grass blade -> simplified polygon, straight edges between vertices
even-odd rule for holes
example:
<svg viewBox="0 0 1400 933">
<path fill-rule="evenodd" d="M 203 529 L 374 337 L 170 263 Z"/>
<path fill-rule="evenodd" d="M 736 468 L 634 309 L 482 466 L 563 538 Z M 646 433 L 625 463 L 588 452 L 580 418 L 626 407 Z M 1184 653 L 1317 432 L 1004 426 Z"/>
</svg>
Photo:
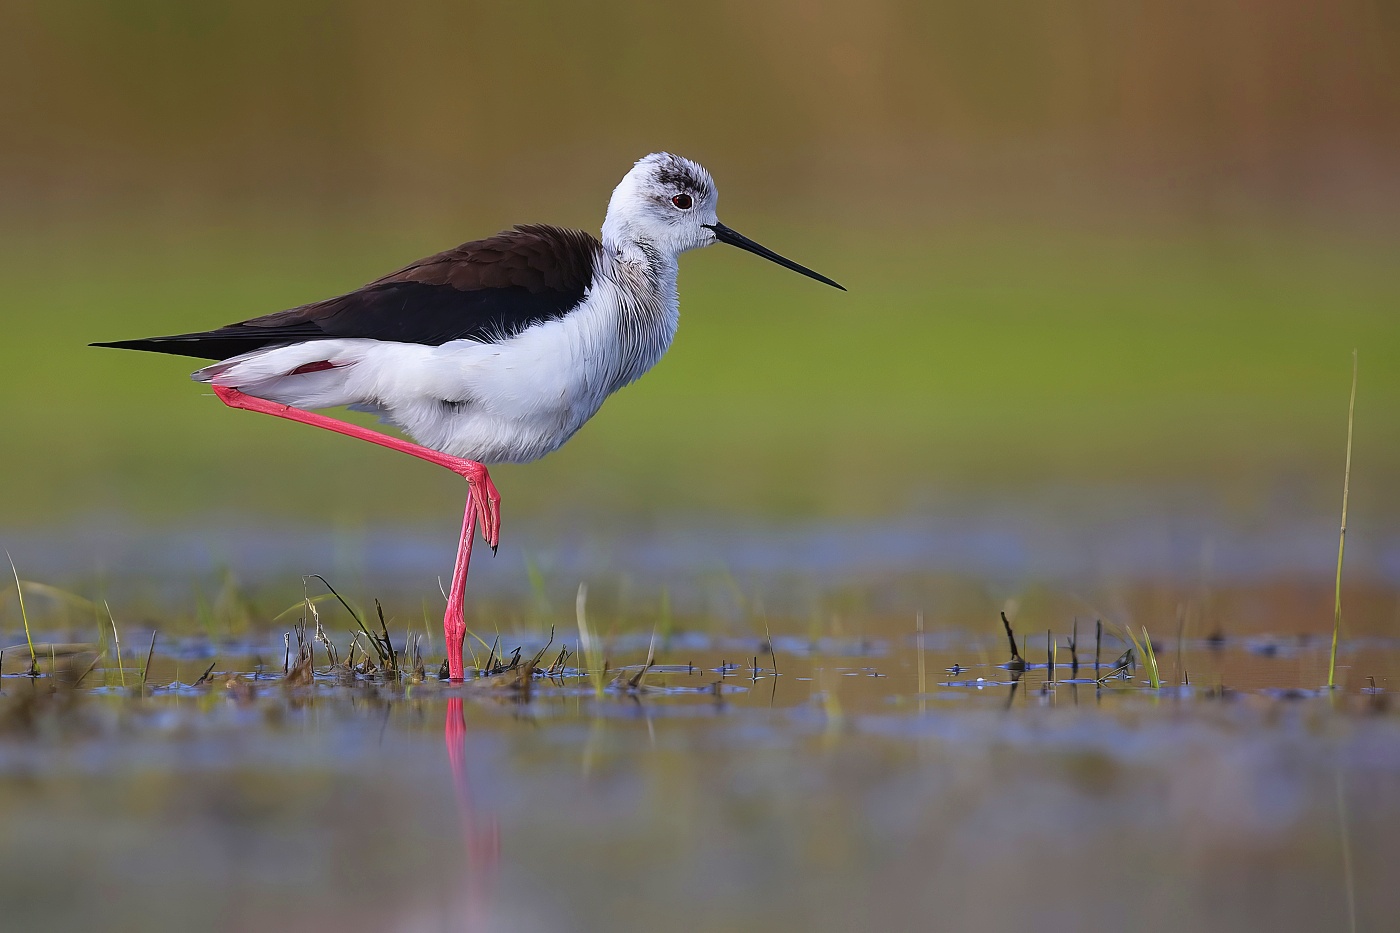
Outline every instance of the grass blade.
<svg viewBox="0 0 1400 933">
<path fill-rule="evenodd" d="M 1019 671 L 1025 671 L 1028 666 L 1018 650 L 1013 629 L 1005 611 L 1001 611 L 1000 615 L 1008 640 L 1012 659 L 1005 665 L 1008 670 Z"/>
<path fill-rule="evenodd" d="M 1142 631 L 1143 638 L 1142 645 L 1145 655 L 1145 661 L 1151 686 L 1155 689 L 1160 689 L 1161 685 L 1160 675 L 1157 661 L 1150 637 L 1144 625 Z"/>
<path fill-rule="evenodd" d="M 919 692 L 922 704 L 927 693 L 926 682 L 926 666 L 924 650 L 924 617 L 922 612 L 917 612 L 916 617 L 916 640 L 918 683 Z"/>
<path fill-rule="evenodd" d="M 37 662 L 21 585 L 16 566 L 8 551 L 6 551 L 7 560 L 9 561 L 15 581 L 17 595 L 25 631 L 27 644 L 31 659 L 31 673 L 37 670 Z"/>
<path fill-rule="evenodd" d="M 595 644 L 595 639 L 588 625 L 586 617 L 586 607 L 587 585 L 580 582 L 576 598 L 576 616 L 580 639 L 580 654 L 593 685 L 596 696 L 600 697 L 604 694 L 606 671 L 606 658 L 600 658 L 601 646 Z"/>
<path fill-rule="evenodd" d="M 1341 598 L 1341 586 L 1345 540 L 1347 528 L 1347 513 L 1349 493 L 1349 484 L 1352 454 L 1353 430 L 1358 368 L 1357 351 L 1353 349 L 1353 368 L 1348 417 L 1348 425 L 1344 477 L 1344 487 L 1334 594 L 1334 625 L 1329 662 L 1328 685 L 1329 689 L 1335 688 L 1335 674 L 1337 650 L 1342 619 Z"/>
<path fill-rule="evenodd" d="M 142 672 L 141 686 L 143 693 L 146 686 L 150 667 L 152 660 L 158 632 L 153 630 L 148 654 L 145 665 Z"/>
<path fill-rule="evenodd" d="M 119 635 L 113 614 L 110 609 L 110 605 L 104 599 L 104 606 L 107 610 L 112 628 L 117 662 L 120 678 L 121 686 L 124 690 L 126 686 L 125 682 Z"/>
</svg>

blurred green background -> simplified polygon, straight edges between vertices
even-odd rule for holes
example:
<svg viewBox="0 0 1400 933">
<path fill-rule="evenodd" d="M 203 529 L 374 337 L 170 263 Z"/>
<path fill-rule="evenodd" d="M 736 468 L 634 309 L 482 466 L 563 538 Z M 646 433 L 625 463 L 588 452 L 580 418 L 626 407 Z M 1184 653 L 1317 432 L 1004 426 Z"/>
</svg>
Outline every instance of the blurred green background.
<svg viewBox="0 0 1400 933">
<path fill-rule="evenodd" d="M 1052 497 L 1068 485 L 1207 485 L 1251 515 L 1279 508 L 1278 492 L 1332 509 L 1339 499 L 1351 349 L 1361 354 L 1353 507 L 1373 521 L 1400 513 L 1400 261 L 1400 7 L 1368 2 L 930 2 L 649 4 L 13 0 L 0 7 L 0 390 L 4 415 L 0 525 L 23 529 L 96 512 L 172 522 L 210 509 L 342 521 L 438 517 L 457 508 L 456 480 L 408 459 L 282 422 L 227 410 L 185 378 L 195 361 L 86 348 L 88 342 L 207 328 L 342 292 L 417 257 L 521 221 L 599 228 L 610 190 L 636 157 L 665 147 L 704 162 L 717 178 L 725 223 L 846 284 L 844 295 L 723 247 L 682 259 L 682 332 L 657 370 L 618 396 L 562 451 L 539 463 L 496 470 L 510 516 L 753 510 L 778 516 L 898 516 L 961 497 Z"/>
</svg>

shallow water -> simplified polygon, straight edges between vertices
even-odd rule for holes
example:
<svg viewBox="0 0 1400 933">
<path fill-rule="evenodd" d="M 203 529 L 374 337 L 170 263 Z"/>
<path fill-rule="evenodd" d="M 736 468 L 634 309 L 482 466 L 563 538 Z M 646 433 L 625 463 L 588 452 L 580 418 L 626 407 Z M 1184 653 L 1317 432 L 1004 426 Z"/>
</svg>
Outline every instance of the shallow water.
<svg viewBox="0 0 1400 933">
<path fill-rule="evenodd" d="M 1391 867 L 1400 855 L 1400 707 L 1391 701 L 1400 667 L 1400 542 L 1382 522 L 1359 522 L 1349 544 L 1338 690 L 1327 690 L 1336 519 L 1302 507 L 1243 517 L 1201 497 L 1162 489 L 956 503 L 887 522 L 730 523 L 691 518 L 647 526 L 516 522 L 497 559 L 477 558 L 467 606 L 472 660 L 578 651 L 577 585 L 589 582 L 583 612 L 609 666 L 601 693 L 576 652 L 554 678 L 509 671 L 454 687 L 439 681 L 441 603 L 432 587 L 450 554 L 453 527 L 321 529 L 222 519 L 174 531 L 100 520 L 7 536 L 18 552 L 42 677 L 33 678 L 15 601 L 0 584 L 0 694 L 0 896 L 7 922 L 137 929 L 629 930 L 681 924 L 688 929 L 848 930 L 970 925 L 993 929 L 1296 930 L 1385 928 L 1400 905 Z M 378 597 L 397 648 L 418 636 L 426 675 L 390 680 L 336 671 L 318 643 L 314 684 L 286 685 L 287 631 L 322 589 L 318 569 L 370 617 Z M 1150 634 L 1163 687 L 1153 690 L 1143 657 L 1119 671 L 1125 625 Z M 343 658 L 355 624 L 343 607 L 321 597 L 315 613 Z M 1025 669 L 1015 669 L 1000 613 L 1010 618 Z M 157 635 L 145 689 L 139 687 L 153 631 Z M 656 664 L 633 684 L 654 645 Z"/>
<path fill-rule="evenodd" d="M 316 683 L 291 689 L 283 683 L 281 636 L 168 640 L 140 690 L 141 657 L 123 671 L 95 666 L 77 688 L 62 688 L 92 657 L 56 658 L 58 674 L 34 679 L 10 673 L 0 683 L 0 804 L 6 814 L 0 868 L 7 923 L 114 928 L 493 930 L 588 929 L 890 929 L 967 924 L 1077 930 L 1106 925 L 1136 929 L 1348 929 L 1383 929 L 1400 905 L 1391 870 L 1400 852 L 1400 721 L 1388 690 L 1400 665 L 1400 641 L 1372 636 L 1348 643 L 1340 660 L 1347 689 L 1324 691 L 1328 644 L 1294 635 L 1238 634 L 1158 645 L 1164 689 L 1146 687 L 1143 668 L 1094 681 L 1092 625 L 1080 624 L 1077 672 L 1061 632 L 1052 685 L 1041 635 L 1018 640 L 1031 669 L 1007 670 L 1007 639 L 994 618 L 982 634 L 930 621 L 870 619 L 861 632 L 795 632 L 792 620 L 776 619 L 773 636 L 679 628 L 657 641 L 657 666 L 630 688 L 652 641 L 648 631 L 614 636 L 606 645 L 615 670 L 601 696 L 579 672 L 532 679 L 526 696 L 511 672 L 453 687 L 431 677 L 413 684 L 334 675 L 318 646 Z M 506 654 L 519 642 L 529 658 L 549 637 L 538 631 L 503 636 Z M 1101 649 L 1099 675 L 1106 675 L 1124 646 L 1110 637 Z M 9 650 L 5 671 L 27 665 Z M 213 663 L 210 682 L 192 684 Z"/>
<path fill-rule="evenodd" d="M 825 583 L 929 572 L 963 574 L 1012 586 L 1031 579 L 1070 582 L 1134 579 L 1237 583 L 1300 576 L 1331 583 L 1337 546 L 1337 490 L 1285 484 L 1257 489 L 1249 502 L 1212 484 L 1050 484 L 981 494 L 950 494 L 894 516 L 867 519 L 797 518 L 756 514 L 743 519 L 726 514 L 660 513 L 624 521 L 589 510 L 509 521 L 497 559 L 478 558 L 472 588 L 485 594 L 529 592 L 524 567 L 530 561 L 572 585 L 623 569 L 637 578 L 681 587 L 695 582 L 697 574 L 721 569 L 742 578 L 798 577 Z M 221 564 L 254 581 L 314 570 L 333 578 L 352 577 L 377 586 L 422 582 L 449 570 L 461 517 L 446 507 L 434 523 L 311 522 L 255 512 L 212 512 L 161 524 L 123 514 L 85 514 L 68 520 L 0 528 L 23 571 L 37 578 L 89 575 L 125 589 L 154 583 L 185 582 Z M 1373 578 L 1400 585 L 1400 535 L 1389 516 L 1362 511 L 1349 521 L 1347 552 L 1349 578 Z"/>
</svg>

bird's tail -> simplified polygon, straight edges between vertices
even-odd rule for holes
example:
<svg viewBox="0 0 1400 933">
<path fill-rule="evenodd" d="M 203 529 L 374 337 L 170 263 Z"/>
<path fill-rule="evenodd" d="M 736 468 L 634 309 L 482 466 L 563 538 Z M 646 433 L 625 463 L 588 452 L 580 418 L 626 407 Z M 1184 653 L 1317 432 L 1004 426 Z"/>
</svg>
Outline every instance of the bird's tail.
<svg viewBox="0 0 1400 933">
<path fill-rule="evenodd" d="M 348 384 L 352 369 L 359 361 L 359 354 L 349 341 L 323 340 L 253 351 L 220 361 L 196 371 L 190 377 L 196 381 L 238 389 L 247 394 L 300 408 L 310 409 L 345 406 L 361 401 Z"/>
</svg>

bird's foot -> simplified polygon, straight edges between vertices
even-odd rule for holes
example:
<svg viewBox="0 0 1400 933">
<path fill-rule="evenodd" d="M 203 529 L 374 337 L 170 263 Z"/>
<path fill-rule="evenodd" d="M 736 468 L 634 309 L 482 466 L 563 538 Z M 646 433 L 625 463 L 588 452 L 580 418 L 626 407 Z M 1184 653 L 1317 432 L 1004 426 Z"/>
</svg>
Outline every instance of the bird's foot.
<svg viewBox="0 0 1400 933">
<path fill-rule="evenodd" d="M 483 538 L 495 553 L 498 547 L 501 521 L 500 512 L 500 495 L 491 478 L 486 466 L 478 462 L 461 458 L 452 458 L 445 465 L 459 475 L 466 479 L 473 488 L 473 498 Z"/>
</svg>

